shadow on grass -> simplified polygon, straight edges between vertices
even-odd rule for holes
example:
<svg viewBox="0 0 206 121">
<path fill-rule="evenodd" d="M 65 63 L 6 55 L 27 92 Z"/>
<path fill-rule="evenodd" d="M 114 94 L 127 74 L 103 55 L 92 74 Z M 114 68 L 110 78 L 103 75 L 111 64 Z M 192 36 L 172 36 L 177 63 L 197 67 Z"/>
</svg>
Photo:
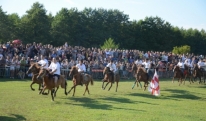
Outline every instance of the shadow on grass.
<svg viewBox="0 0 206 121">
<path fill-rule="evenodd" d="M 171 98 L 186 99 L 190 99 L 195 100 L 201 99 L 201 97 L 199 97 L 190 93 L 189 91 L 174 89 L 167 89 L 162 91 L 168 91 L 172 93 L 172 95 L 167 97 Z"/>
<path fill-rule="evenodd" d="M 11 117 L 7 116 L 0 116 L 0 121 L 26 121 L 26 118 L 20 115 L 12 114 L 11 113 Z"/>
<path fill-rule="evenodd" d="M 15 78 L 16 79 L 5 78 L 1 78 L 0 76 L 0 80 L 2 80 L 0 82 L 5 82 L 12 81 L 18 81 L 27 82 L 33 80 L 30 78 L 21 79 Z"/>
<path fill-rule="evenodd" d="M 107 97 L 105 98 L 98 98 L 100 99 L 110 101 L 114 101 L 116 103 L 134 103 L 132 104 L 137 103 L 142 103 L 147 104 L 156 105 L 158 104 L 154 104 L 141 101 L 135 101 L 129 100 L 131 99 L 116 97 L 118 98 L 111 97 Z"/>
<path fill-rule="evenodd" d="M 113 105 L 103 104 L 99 103 L 97 100 L 85 97 L 78 98 L 76 97 L 71 97 L 73 98 L 68 98 L 66 99 L 71 100 L 74 102 L 72 103 L 73 102 L 69 103 L 69 102 L 65 104 L 67 104 L 81 106 L 93 109 L 99 109 L 103 110 L 101 109 L 106 110 L 111 110 L 112 106 Z"/>
</svg>

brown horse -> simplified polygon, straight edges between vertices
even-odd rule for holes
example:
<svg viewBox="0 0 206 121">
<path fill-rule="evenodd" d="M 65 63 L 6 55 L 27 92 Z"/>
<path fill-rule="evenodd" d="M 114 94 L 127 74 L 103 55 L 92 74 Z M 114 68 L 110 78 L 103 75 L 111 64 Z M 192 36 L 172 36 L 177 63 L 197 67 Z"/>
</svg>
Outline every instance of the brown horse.
<svg viewBox="0 0 206 121">
<path fill-rule="evenodd" d="M 193 76 L 191 72 L 191 68 L 185 64 L 184 67 L 185 67 L 184 72 L 184 76 L 185 76 L 184 80 L 187 80 L 185 79 L 189 78 L 190 85 L 192 81 L 193 84 L 194 83 L 193 80 Z"/>
<path fill-rule="evenodd" d="M 178 80 L 178 82 L 180 82 L 179 85 L 179 87 L 182 82 L 184 78 L 184 74 L 180 69 L 180 67 L 176 65 L 175 67 L 174 65 L 174 73 L 172 81 L 174 84 L 174 79 L 177 78 Z M 185 84 L 185 79 L 184 82 Z M 179 81 L 179 80 L 180 80 L 181 81 Z"/>
<path fill-rule="evenodd" d="M 39 90 L 41 90 L 41 86 L 43 83 L 43 81 L 41 80 L 39 80 L 36 78 L 40 70 L 40 65 L 39 67 L 38 63 L 31 63 L 31 64 L 27 72 L 25 73 L 27 74 L 32 73 L 32 83 L 30 84 L 31 90 L 35 91 L 33 90 L 36 90 L 31 86 L 36 83 L 37 84 L 39 84 Z"/>
<path fill-rule="evenodd" d="M 136 81 L 135 79 L 134 86 L 137 82 L 137 87 L 139 82 L 140 84 L 141 85 L 140 81 L 141 82 L 144 82 L 144 88 L 145 86 L 144 90 L 146 90 L 147 85 L 148 87 L 149 81 L 150 80 L 152 79 L 151 76 L 150 77 L 146 71 L 145 71 L 144 67 L 139 66 L 139 68 L 138 66 L 136 70 L 138 71 L 136 71 L 134 70 L 136 67 L 133 68 L 133 71 L 136 72 L 135 75 Z M 134 87 L 133 85 L 133 87 L 132 90 Z"/>
<path fill-rule="evenodd" d="M 112 72 L 111 72 L 109 67 L 105 67 L 103 71 L 104 79 L 101 81 L 103 81 L 102 85 L 102 89 L 105 90 L 106 86 L 110 83 L 111 83 L 111 85 L 108 90 L 108 92 L 111 88 L 113 84 L 112 81 Z M 116 91 L 117 93 L 118 84 L 120 79 L 120 75 L 118 74 L 114 74 L 114 80 L 116 83 Z M 104 87 L 104 82 L 107 82 L 105 86 Z"/>
<path fill-rule="evenodd" d="M 204 80 L 204 84 L 205 82 L 206 75 L 205 71 L 200 69 L 197 64 L 194 65 L 193 74 L 194 80 L 197 78 L 199 78 L 199 84 L 202 82 L 201 79 L 202 76 Z"/>
<path fill-rule="evenodd" d="M 44 92 L 45 88 L 46 89 L 52 90 L 51 91 L 52 100 L 54 101 L 54 97 L 56 96 L 56 93 L 59 87 L 60 84 L 61 86 L 61 87 L 65 89 L 65 95 L 67 95 L 66 89 L 67 87 L 67 83 L 65 77 L 64 79 L 64 75 L 60 75 L 60 76 L 57 82 L 57 86 L 55 87 L 57 87 L 56 91 L 54 90 L 55 86 L 54 77 L 53 79 L 52 75 L 50 75 L 48 70 L 43 68 L 41 68 L 37 77 L 37 79 L 43 79 L 44 86 L 42 90 L 41 89 L 40 93 Z"/>
<path fill-rule="evenodd" d="M 73 93 L 73 97 L 74 96 L 76 88 L 77 85 L 81 85 L 81 80 L 84 85 L 85 83 L 86 89 L 85 87 L 85 91 L 83 95 L 85 95 L 85 94 L 87 90 L 89 95 L 90 94 L 89 91 L 88 86 L 90 81 L 92 86 L 93 84 L 93 79 L 91 75 L 87 74 L 82 74 L 78 72 L 78 67 L 74 66 L 73 66 L 70 71 L 69 76 L 71 77 L 72 75 L 73 85 L 69 91 L 67 92 L 70 93 L 72 89 L 74 89 Z"/>
</svg>

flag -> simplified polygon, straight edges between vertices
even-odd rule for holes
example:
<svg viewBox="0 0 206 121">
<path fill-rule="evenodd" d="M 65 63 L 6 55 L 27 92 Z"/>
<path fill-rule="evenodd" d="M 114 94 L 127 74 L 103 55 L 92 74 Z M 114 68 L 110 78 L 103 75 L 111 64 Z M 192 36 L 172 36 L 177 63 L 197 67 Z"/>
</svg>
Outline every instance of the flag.
<svg viewBox="0 0 206 121">
<path fill-rule="evenodd" d="M 148 87 L 148 91 L 151 92 L 152 95 L 159 96 L 160 94 L 159 81 L 159 79 L 156 71 L 155 69 L 155 73 L 150 83 L 150 86 Z"/>
</svg>

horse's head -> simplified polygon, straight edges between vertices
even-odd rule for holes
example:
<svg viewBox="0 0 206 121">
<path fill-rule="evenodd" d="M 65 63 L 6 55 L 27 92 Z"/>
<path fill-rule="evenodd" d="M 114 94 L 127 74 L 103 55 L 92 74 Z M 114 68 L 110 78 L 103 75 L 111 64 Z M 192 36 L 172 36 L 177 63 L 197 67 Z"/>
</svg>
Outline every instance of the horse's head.
<svg viewBox="0 0 206 121">
<path fill-rule="evenodd" d="M 180 71 L 180 67 L 176 65 L 175 67 L 174 65 L 174 72 Z"/>
<path fill-rule="evenodd" d="M 145 69 L 142 68 L 144 67 L 138 67 L 137 70 L 137 74 L 139 74 L 146 73 Z"/>
<path fill-rule="evenodd" d="M 110 70 L 110 68 L 109 67 L 105 67 L 103 71 L 103 75 L 107 74 Z"/>
<path fill-rule="evenodd" d="M 27 72 L 25 73 L 28 74 L 32 72 L 35 73 L 35 74 L 39 72 L 40 68 L 41 67 L 37 64 L 39 63 L 31 63 L 31 64 Z"/>
<path fill-rule="evenodd" d="M 132 66 L 132 72 L 136 73 L 137 71 L 137 65 L 134 63 Z"/>
<path fill-rule="evenodd" d="M 78 68 L 75 66 L 73 66 L 70 71 L 69 75 L 70 77 L 78 73 Z"/>
<path fill-rule="evenodd" d="M 47 75 L 49 72 L 47 69 L 43 68 L 41 68 L 37 77 L 38 80 L 43 79 L 43 77 Z"/>
</svg>

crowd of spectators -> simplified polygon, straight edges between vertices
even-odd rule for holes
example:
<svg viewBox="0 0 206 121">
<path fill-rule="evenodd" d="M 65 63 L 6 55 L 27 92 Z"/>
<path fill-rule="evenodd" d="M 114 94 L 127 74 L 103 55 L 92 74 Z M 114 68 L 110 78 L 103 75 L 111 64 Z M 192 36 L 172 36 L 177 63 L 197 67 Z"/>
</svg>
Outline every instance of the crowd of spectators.
<svg viewBox="0 0 206 121">
<path fill-rule="evenodd" d="M 167 66 L 176 65 L 180 61 L 184 61 L 186 60 L 190 62 L 193 60 L 197 63 L 201 57 L 204 59 L 204 56 L 200 55 L 196 55 L 188 53 L 189 54 L 175 54 L 171 52 L 143 51 L 138 50 L 116 49 L 107 49 L 103 50 L 95 47 L 87 48 L 80 46 L 69 46 L 66 41 L 64 45 L 56 47 L 50 44 L 46 44 L 44 45 L 40 43 L 36 43 L 34 42 L 30 44 L 13 44 L 10 42 L 6 42 L 8 43 L 0 44 L 0 76 L 4 76 L 7 72 L 8 77 L 12 78 L 16 77 L 16 74 L 21 70 L 25 72 L 29 66 L 31 61 L 36 62 L 40 61 L 40 55 L 44 55 L 46 59 L 50 62 L 53 57 L 57 57 L 62 69 L 66 70 L 77 64 L 79 60 L 82 60 L 86 67 L 87 73 L 92 74 L 97 73 L 101 73 L 101 71 L 107 64 L 111 58 L 115 62 L 121 78 L 132 78 L 132 74 L 131 70 L 133 63 L 137 63 L 141 61 L 143 62 L 147 59 L 159 68 L 158 71 L 161 71 L 161 69 L 168 69 L 172 70 Z"/>
</svg>

